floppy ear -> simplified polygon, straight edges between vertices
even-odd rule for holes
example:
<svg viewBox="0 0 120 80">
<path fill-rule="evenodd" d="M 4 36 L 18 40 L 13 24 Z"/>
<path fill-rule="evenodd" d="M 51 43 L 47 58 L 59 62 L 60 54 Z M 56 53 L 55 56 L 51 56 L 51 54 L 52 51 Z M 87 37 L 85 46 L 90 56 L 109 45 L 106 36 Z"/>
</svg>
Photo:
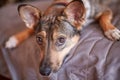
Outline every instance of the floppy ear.
<svg viewBox="0 0 120 80">
<path fill-rule="evenodd" d="M 25 4 L 21 4 L 23 5 L 18 6 L 18 11 L 20 16 L 25 23 L 28 28 L 33 28 L 34 30 L 34 28 L 38 23 L 40 19 L 41 15 L 40 10 L 39 10 L 36 8 L 30 5 Z"/>
<path fill-rule="evenodd" d="M 64 9 L 63 13 L 64 17 L 62 17 L 66 20 L 72 25 L 76 28 L 78 29 L 76 30 L 80 30 L 82 25 L 84 24 L 85 20 L 85 16 L 86 12 L 85 8 L 83 4 L 83 2 L 79 1 L 74 1 L 70 3 L 69 3 L 67 7 Z"/>
</svg>

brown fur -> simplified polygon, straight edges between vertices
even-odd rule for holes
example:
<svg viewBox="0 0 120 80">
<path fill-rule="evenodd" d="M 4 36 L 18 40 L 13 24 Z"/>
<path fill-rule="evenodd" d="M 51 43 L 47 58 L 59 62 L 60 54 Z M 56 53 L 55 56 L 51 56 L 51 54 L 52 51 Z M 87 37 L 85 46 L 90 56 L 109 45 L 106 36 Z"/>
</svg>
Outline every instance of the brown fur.
<svg viewBox="0 0 120 80">
<path fill-rule="evenodd" d="M 32 29 L 25 29 L 24 31 L 18 32 L 20 33 L 13 35 L 15 36 L 17 40 L 19 40 L 17 44 L 18 45 L 28 38 L 29 37 L 34 33 L 34 30 Z"/>
<path fill-rule="evenodd" d="M 112 24 L 111 22 L 112 18 L 112 14 L 111 10 L 106 10 L 108 11 L 105 11 L 100 15 L 99 20 L 101 26 L 104 31 L 104 32 L 110 30 L 115 29 L 115 28 Z"/>
<path fill-rule="evenodd" d="M 34 7 L 30 5 L 21 5 L 18 10 L 20 15 L 22 19 L 25 23 L 28 28 L 31 28 L 15 35 L 16 38 L 18 38 L 19 43 L 26 39 L 27 38 L 34 32 L 33 30 L 37 31 L 36 32 L 36 40 L 40 48 L 41 53 L 40 54 L 40 61 L 41 59 L 40 68 L 40 73 L 43 75 L 47 76 L 52 72 L 50 71 L 56 72 L 62 65 L 66 56 L 68 55 L 70 50 L 75 46 L 80 38 L 80 30 L 81 30 L 83 25 L 85 22 L 86 13 L 86 9 L 83 2 L 80 0 L 55 0 L 51 6 L 43 13 L 45 14 L 41 14 L 41 11 Z M 97 14 L 98 14 L 96 17 L 96 11 L 94 15 L 99 22 L 104 32 L 108 32 L 107 33 L 108 38 L 111 38 L 111 34 L 115 40 L 119 38 L 119 37 L 118 33 L 114 32 L 111 31 L 112 30 L 116 29 L 111 23 L 112 15 L 112 11 L 106 8 L 103 10 L 101 9 L 99 13 L 97 10 Z M 109 32 L 110 31 L 110 34 Z"/>
</svg>

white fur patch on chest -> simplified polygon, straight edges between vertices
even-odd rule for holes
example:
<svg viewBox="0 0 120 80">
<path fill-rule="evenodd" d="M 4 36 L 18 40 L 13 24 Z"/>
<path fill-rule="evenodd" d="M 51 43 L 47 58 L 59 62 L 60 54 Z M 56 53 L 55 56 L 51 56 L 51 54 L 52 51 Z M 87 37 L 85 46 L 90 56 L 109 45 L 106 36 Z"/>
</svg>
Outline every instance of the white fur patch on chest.
<svg viewBox="0 0 120 80">
<path fill-rule="evenodd" d="M 89 1 L 90 0 L 82 0 L 86 9 L 86 20 L 84 26 L 86 26 L 95 21 L 93 20 L 95 19 L 90 19 L 91 15 L 92 10 L 91 12 L 92 8 L 91 5 Z"/>
<path fill-rule="evenodd" d="M 86 9 L 86 18 L 90 17 L 91 7 L 90 2 L 87 0 L 82 0 Z"/>
</svg>

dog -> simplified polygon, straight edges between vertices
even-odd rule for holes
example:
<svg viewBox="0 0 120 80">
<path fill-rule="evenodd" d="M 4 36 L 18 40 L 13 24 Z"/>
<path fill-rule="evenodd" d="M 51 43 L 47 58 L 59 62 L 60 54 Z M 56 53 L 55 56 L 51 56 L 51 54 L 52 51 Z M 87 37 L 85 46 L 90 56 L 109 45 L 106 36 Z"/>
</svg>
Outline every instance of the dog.
<svg viewBox="0 0 120 80">
<path fill-rule="evenodd" d="M 28 28 L 28 29 L 21 32 L 10 37 L 8 41 L 6 43 L 6 48 L 13 48 L 17 46 L 23 41 L 33 34 L 34 32 L 36 36 L 36 40 L 40 48 L 40 61 L 41 59 L 40 68 L 40 74 L 44 76 L 49 76 L 51 72 L 55 72 L 59 70 L 63 63 L 65 59 L 68 55 L 69 51 L 75 46 L 80 39 L 80 32 L 82 29 L 84 25 L 88 24 L 90 19 L 93 19 L 99 22 L 100 26 L 102 29 L 106 37 L 111 40 L 115 41 L 120 39 L 120 31 L 111 23 L 112 17 L 112 12 L 110 8 L 104 6 L 99 4 L 99 2 L 102 0 L 54 0 L 53 2 L 47 9 L 42 15 L 42 13 L 39 9 L 31 5 L 27 4 L 23 4 L 18 7 L 18 11 L 21 18 L 25 23 Z"/>
</svg>

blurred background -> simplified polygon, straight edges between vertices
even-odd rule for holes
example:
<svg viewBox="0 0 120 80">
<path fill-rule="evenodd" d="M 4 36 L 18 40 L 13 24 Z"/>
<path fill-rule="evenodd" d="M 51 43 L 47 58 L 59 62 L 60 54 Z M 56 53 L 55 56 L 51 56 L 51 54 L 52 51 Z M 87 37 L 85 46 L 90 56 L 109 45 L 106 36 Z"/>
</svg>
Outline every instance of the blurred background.
<svg viewBox="0 0 120 80">
<path fill-rule="evenodd" d="M 0 0 L 0 7 L 2 7 L 8 4 L 11 4 L 24 2 L 37 1 L 46 1 L 44 0 Z"/>
</svg>

